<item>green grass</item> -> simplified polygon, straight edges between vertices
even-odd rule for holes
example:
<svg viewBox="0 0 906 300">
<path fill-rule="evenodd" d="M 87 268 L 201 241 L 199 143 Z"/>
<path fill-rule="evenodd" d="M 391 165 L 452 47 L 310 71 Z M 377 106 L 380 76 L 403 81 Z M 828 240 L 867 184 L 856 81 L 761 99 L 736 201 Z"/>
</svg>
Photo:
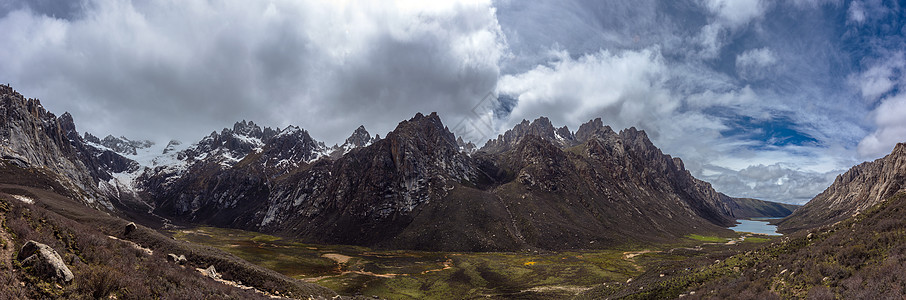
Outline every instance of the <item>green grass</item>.
<svg viewBox="0 0 906 300">
<path fill-rule="evenodd" d="M 623 259 L 623 250 L 580 251 L 556 253 L 470 253 L 405 251 L 378 251 L 362 247 L 337 245 L 315 245 L 247 231 L 206 227 L 192 229 L 172 232 L 175 238 L 222 249 L 251 262 L 301 280 L 312 281 L 346 295 L 365 294 L 390 299 L 441 299 L 495 296 L 538 296 L 560 298 L 573 296 L 576 292 L 607 282 L 623 282 L 642 273 L 632 261 Z M 341 264 L 323 255 L 338 254 L 351 257 L 350 261 Z"/>
<path fill-rule="evenodd" d="M 761 243 L 766 242 L 772 240 L 769 238 L 753 237 L 749 237 L 745 239 L 744 242 L 757 243 Z"/>
<path fill-rule="evenodd" d="M 686 237 L 697 241 L 706 242 L 714 242 L 718 243 L 723 242 L 727 242 L 727 240 L 728 239 L 715 236 L 705 236 L 697 234 L 691 234 L 686 236 Z"/>
</svg>

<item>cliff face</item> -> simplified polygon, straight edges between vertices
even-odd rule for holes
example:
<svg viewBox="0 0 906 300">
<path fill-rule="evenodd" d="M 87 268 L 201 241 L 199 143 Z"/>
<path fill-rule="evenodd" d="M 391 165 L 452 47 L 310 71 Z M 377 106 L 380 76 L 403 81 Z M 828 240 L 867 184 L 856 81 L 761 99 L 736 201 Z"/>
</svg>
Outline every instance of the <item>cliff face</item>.
<svg viewBox="0 0 906 300">
<path fill-rule="evenodd" d="M 84 201 L 91 206 L 113 209 L 104 183 L 112 177 L 107 170 L 136 168 L 135 163 L 113 152 L 99 150 L 86 144 L 79 135 L 70 114 L 65 113 L 59 117 L 45 110 L 38 99 L 27 99 L 8 86 L 0 86 L 0 140 L 0 154 L 4 160 L 11 162 L 22 168 L 32 168 L 44 171 L 57 178 L 68 191 L 68 195 Z"/>
<path fill-rule="evenodd" d="M 889 155 L 871 162 L 866 162 L 852 168 L 845 173 L 837 177 L 833 184 L 820 194 L 778 224 L 779 231 L 788 232 L 831 224 L 847 218 L 858 212 L 882 202 L 899 192 L 906 190 L 906 144 L 898 143 Z"/>
</svg>

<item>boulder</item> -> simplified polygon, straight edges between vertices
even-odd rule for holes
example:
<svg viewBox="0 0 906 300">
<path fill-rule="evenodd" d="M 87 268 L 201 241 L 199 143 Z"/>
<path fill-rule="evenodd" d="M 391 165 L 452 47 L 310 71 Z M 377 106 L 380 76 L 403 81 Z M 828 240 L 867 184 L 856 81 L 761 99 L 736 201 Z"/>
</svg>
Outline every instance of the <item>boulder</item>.
<svg viewBox="0 0 906 300">
<path fill-rule="evenodd" d="M 70 269 L 66 266 L 62 258 L 54 249 L 47 245 L 30 240 L 22 248 L 18 253 L 17 257 L 24 269 L 37 276 L 54 280 L 64 283 L 71 282 L 74 276 Z"/>
<path fill-rule="evenodd" d="M 178 255 L 171 253 L 169 254 L 167 254 L 169 260 L 172 262 L 182 265 L 186 263 L 187 261 L 186 257 L 183 255 Z"/>
<path fill-rule="evenodd" d="M 203 270 L 203 274 L 211 278 L 216 279 L 220 279 L 221 277 L 221 275 L 217 273 L 217 272 L 214 266 L 212 265 L 205 269 Z"/>
<path fill-rule="evenodd" d="M 124 235 L 128 235 L 129 234 L 137 229 L 137 227 L 134 222 L 130 222 L 125 226 Z"/>
</svg>

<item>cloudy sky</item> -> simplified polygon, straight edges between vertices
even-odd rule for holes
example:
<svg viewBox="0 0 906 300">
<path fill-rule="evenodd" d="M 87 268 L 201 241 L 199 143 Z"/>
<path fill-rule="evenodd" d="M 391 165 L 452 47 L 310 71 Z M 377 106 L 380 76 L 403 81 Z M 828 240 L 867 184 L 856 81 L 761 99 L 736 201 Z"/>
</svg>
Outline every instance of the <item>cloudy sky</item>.
<svg viewBox="0 0 906 300">
<path fill-rule="evenodd" d="M 342 142 L 359 124 L 382 135 L 417 112 L 438 111 L 446 124 L 462 135 L 479 143 L 523 120 L 546 116 L 555 124 L 575 128 L 596 116 L 617 130 L 632 126 L 646 130 L 656 145 L 669 154 L 683 158 L 689 171 L 730 195 L 802 204 L 827 187 L 836 175 L 862 161 L 879 158 L 906 139 L 906 13 L 897 1 L 787 0 L 567 1 L 437 1 L 175 0 L 133 1 L 103 0 L 0 0 L 0 82 L 9 83 L 26 96 L 40 99 L 50 111 L 72 113 L 80 130 L 103 136 L 109 134 L 166 142 L 172 138 L 191 142 L 242 119 L 273 127 L 299 125 L 329 144 Z"/>
</svg>

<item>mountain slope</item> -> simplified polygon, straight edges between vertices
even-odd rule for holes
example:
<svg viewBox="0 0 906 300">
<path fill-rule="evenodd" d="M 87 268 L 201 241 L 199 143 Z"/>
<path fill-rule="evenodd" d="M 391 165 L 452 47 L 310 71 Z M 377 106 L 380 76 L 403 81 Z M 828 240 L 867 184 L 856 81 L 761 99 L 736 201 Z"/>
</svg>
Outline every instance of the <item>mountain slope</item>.
<svg viewBox="0 0 906 300">
<path fill-rule="evenodd" d="M 898 143 L 889 155 L 871 162 L 866 162 L 852 168 L 845 173 L 837 177 L 833 184 L 791 215 L 778 223 L 778 229 L 782 232 L 789 232 L 831 224 L 847 218 L 859 212 L 875 205 L 899 192 L 906 190 L 906 143 Z"/>
<path fill-rule="evenodd" d="M 131 231 L 123 231 L 129 222 L 108 213 L 85 206 L 82 202 L 59 193 L 62 189 L 56 177 L 0 160 L 0 220 L 4 225 L 0 232 L 0 251 L 18 249 L 29 239 L 52 246 L 61 256 L 74 275 L 73 283 L 61 285 L 28 275 L 28 269 L 0 258 L 0 265 L 5 265 L 0 278 L 0 298 L 21 299 L 72 299 L 95 298 L 143 299 L 204 298 L 233 299 L 271 299 L 268 295 L 218 282 L 199 273 L 196 269 L 214 266 L 224 279 L 241 282 L 258 290 L 285 295 L 301 299 L 336 299 L 336 293 L 324 287 L 299 281 L 250 263 L 223 251 L 178 241 L 141 225 Z M 168 253 L 184 254 L 187 259 L 182 266 L 168 259 Z"/>
<path fill-rule="evenodd" d="M 59 117 L 45 110 L 38 99 L 27 99 L 8 86 L 0 85 L 0 114 L 2 118 L 0 125 L 0 138 L 2 142 L 0 153 L 3 159 L 23 167 L 41 170 L 56 178 L 67 191 L 67 195 L 78 199 L 95 208 L 113 210 L 116 197 L 112 193 L 113 187 L 108 183 L 112 178 L 112 172 L 138 169 L 136 164 L 113 151 L 93 147 L 84 141 L 77 131 L 71 115 L 66 112 Z"/>
<path fill-rule="evenodd" d="M 902 217 L 906 209 L 906 193 L 899 193 L 836 224 L 794 233 L 757 248 L 719 256 L 719 260 L 690 268 L 676 268 L 664 276 L 656 273 L 622 284 L 606 284 L 583 292 L 575 299 L 727 299 L 901 299 L 904 293 L 902 275 L 906 270 L 906 221 Z"/>
<path fill-rule="evenodd" d="M 662 154 L 641 131 L 629 129 L 617 134 L 596 119 L 580 128 L 584 138 L 578 141 L 567 128 L 555 129 L 545 118 L 521 125 L 491 144 L 500 148 L 470 154 L 435 114 L 417 116 L 401 123 L 384 138 L 371 140 L 362 127 L 356 130 L 349 144 L 359 144 L 341 156 L 316 160 L 297 159 L 292 166 L 277 173 L 263 166 L 273 165 L 275 142 L 270 140 L 232 165 L 195 163 L 178 179 L 152 174 L 143 179 L 143 188 L 154 202 L 155 212 L 177 221 L 248 229 L 304 238 L 308 241 L 407 249 L 484 251 L 499 250 L 595 248 L 630 243 L 668 241 L 692 232 L 723 232 L 733 221 L 729 209 L 710 185 L 692 177 L 682 166 L 681 160 Z M 313 142 L 276 147 L 283 151 L 311 153 Z M 307 133 L 297 139 L 308 140 Z"/>
<path fill-rule="evenodd" d="M 761 218 L 780 218 L 789 216 L 801 206 L 797 205 L 789 204 L 747 198 L 734 198 L 721 194 L 722 201 L 728 205 L 733 216 L 738 219 Z"/>
</svg>

